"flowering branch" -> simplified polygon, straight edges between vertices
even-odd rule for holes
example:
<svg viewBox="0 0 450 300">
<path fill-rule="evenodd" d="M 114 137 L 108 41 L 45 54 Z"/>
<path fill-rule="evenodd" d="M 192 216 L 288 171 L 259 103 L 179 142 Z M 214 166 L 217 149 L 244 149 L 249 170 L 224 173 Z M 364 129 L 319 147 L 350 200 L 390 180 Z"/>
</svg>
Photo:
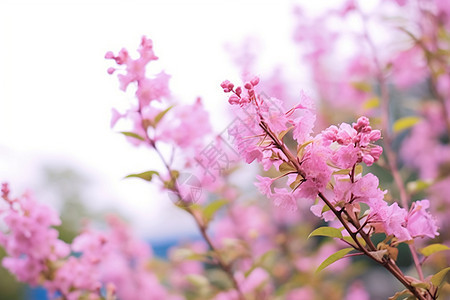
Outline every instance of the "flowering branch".
<svg viewBox="0 0 450 300">
<path fill-rule="evenodd" d="M 398 251 L 395 246 L 402 241 L 412 241 L 414 237 L 426 235 L 433 237 L 438 234 L 436 225 L 428 213 L 421 212 L 420 223 L 413 216 L 415 212 L 411 210 L 409 214 L 395 203 L 389 207 L 383 199 L 384 192 L 378 189 L 378 180 L 371 173 L 363 176 L 356 169 L 362 161 L 371 166 L 379 157 L 382 149 L 372 143 L 381 137 L 380 131 L 371 129 L 367 118 L 362 117 L 352 126 L 344 123 L 338 128 L 333 125 L 314 138 L 310 136 L 313 120 L 309 100 L 304 94 L 300 104 L 286 113 L 281 112 L 281 103 L 275 99 L 266 99 L 255 92 L 255 87 L 260 81 L 256 78 L 250 82 L 245 83 L 244 87 L 247 91 L 244 96 L 240 87 L 234 89 L 234 85 L 226 80 L 220 85 L 226 93 L 233 92 L 229 99 L 230 104 L 239 106 L 247 115 L 243 122 L 244 125 L 229 132 L 235 135 L 237 147 L 248 163 L 257 160 L 266 167 L 274 166 L 280 171 L 297 172 L 290 182 L 291 191 L 276 188 L 273 194 L 271 186 L 279 177 L 273 179 L 260 177 L 257 186 L 264 194 L 273 199 L 276 205 L 296 210 L 296 200 L 306 201 L 320 198 L 330 211 L 323 210 L 323 205 L 317 204 L 312 207 L 313 212 L 327 221 L 337 218 L 353 241 L 352 247 L 384 267 L 392 274 L 418 299 L 436 299 L 431 285 L 427 288 L 417 287 L 400 270 L 395 263 Z M 295 140 L 299 143 L 296 156 L 291 152 L 283 141 L 286 131 L 291 131 Z M 391 244 L 381 243 L 376 247 L 372 242 L 369 234 L 375 231 L 386 233 Z M 359 203 L 367 204 L 370 210 L 358 218 L 360 208 Z M 422 231 L 416 226 L 421 226 L 426 222 L 431 232 Z M 298 109 L 302 115 L 294 119 L 294 115 Z M 421 205 L 428 207 L 428 200 L 422 200 Z M 365 246 L 360 240 L 359 235 L 365 241 Z M 339 231 L 335 237 L 342 236 Z M 369 224 L 371 229 L 364 229 Z M 360 220 L 364 221 L 362 226 Z"/>
</svg>

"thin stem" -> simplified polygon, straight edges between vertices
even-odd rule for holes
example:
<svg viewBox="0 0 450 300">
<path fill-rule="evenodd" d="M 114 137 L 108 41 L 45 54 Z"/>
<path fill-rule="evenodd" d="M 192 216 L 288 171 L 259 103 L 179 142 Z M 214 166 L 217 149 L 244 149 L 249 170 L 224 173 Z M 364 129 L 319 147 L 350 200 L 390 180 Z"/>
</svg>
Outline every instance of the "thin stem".
<svg viewBox="0 0 450 300">
<path fill-rule="evenodd" d="M 322 193 L 319 193 L 318 197 L 319 196 L 336 216 L 358 246 L 357 250 L 361 251 L 367 256 L 379 264 L 383 266 L 394 276 L 409 290 L 419 299 L 426 300 L 408 281 L 403 274 L 394 263 L 390 260 L 386 260 L 384 259 L 380 261 L 371 254 L 366 248 L 362 246 L 357 237 L 356 233 L 352 232 L 347 223 L 342 217 L 342 216 L 334 207 Z M 360 234 L 366 241 L 371 239 L 363 232 L 360 232 Z"/>
<path fill-rule="evenodd" d="M 216 249 L 207 233 L 207 229 L 203 222 L 197 217 L 192 209 L 188 207 L 184 208 L 193 218 L 200 232 L 202 237 L 208 245 L 211 250 L 214 254 L 217 264 L 226 274 L 232 283 L 238 294 L 239 300 L 246 300 L 233 274 L 230 264 L 225 263 L 220 254 L 218 250 Z M 176 182 L 176 179 L 169 164 L 164 157 L 157 147 L 155 141 L 149 137 L 147 131 L 145 131 L 145 136 L 151 146 L 159 156 L 165 167 L 169 173 L 170 179 L 174 182 Z M 179 201 L 183 201 L 182 197 L 177 185 L 175 183 L 173 189 L 177 196 Z M 144 126 L 144 124 L 141 125 Z"/>
<path fill-rule="evenodd" d="M 411 252 L 414 263 L 417 267 L 418 266 L 420 267 L 416 268 L 420 279 L 422 281 L 424 281 L 424 277 L 420 262 L 414 244 L 410 244 L 408 245 Z"/>
<path fill-rule="evenodd" d="M 219 252 L 215 247 L 211 240 L 206 231 L 206 226 L 204 226 L 202 222 L 196 217 L 194 212 L 188 207 L 187 206 L 186 210 L 188 213 L 192 215 L 195 220 L 197 225 L 204 240 L 205 240 L 209 247 L 215 255 L 215 260 L 216 258 L 217 263 L 220 267 L 227 275 L 232 282 L 232 283 L 239 295 L 239 298 L 243 300 L 245 298 L 233 274 L 230 264 L 225 263 L 221 256 L 220 256 Z"/>
<path fill-rule="evenodd" d="M 318 196 L 329 208 L 338 219 L 345 229 L 350 235 L 356 244 L 357 245 L 350 245 L 379 264 L 383 266 L 395 277 L 416 297 L 421 300 L 427 300 L 415 287 L 413 287 L 402 272 L 392 260 L 384 258 L 380 260 L 374 256 L 362 245 L 357 236 L 358 232 L 366 242 L 371 251 L 376 251 L 376 248 L 367 234 L 359 228 L 358 224 L 354 224 L 353 218 L 349 218 L 349 222 L 359 230 L 357 232 L 353 232 L 346 221 L 343 217 L 341 211 L 338 211 L 325 196 L 319 191 Z M 296 169 L 299 175 L 305 178 L 305 173 L 302 169 L 298 160 L 277 137 L 271 130 L 264 121 L 262 117 L 261 118 L 260 127 L 267 133 L 277 147 L 281 150 Z M 343 210 L 345 214 L 348 214 L 347 210 Z"/>
</svg>

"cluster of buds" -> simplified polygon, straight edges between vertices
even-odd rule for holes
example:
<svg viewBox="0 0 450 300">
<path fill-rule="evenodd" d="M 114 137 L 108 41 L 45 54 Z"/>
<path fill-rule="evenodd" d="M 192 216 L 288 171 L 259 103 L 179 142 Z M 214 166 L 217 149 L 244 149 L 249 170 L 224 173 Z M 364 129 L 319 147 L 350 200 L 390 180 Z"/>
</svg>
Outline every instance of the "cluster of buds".
<svg viewBox="0 0 450 300">
<path fill-rule="evenodd" d="M 333 125 L 326 129 L 322 134 L 323 139 L 326 144 L 334 142 L 344 147 L 339 151 L 351 151 L 357 158 L 357 160 L 351 164 L 363 162 L 369 166 L 379 159 L 382 152 L 382 146 L 372 144 L 381 138 L 381 132 L 378 130 L 373 130 L 369 124 L 369 121 L 367 117 L 360 117 L 357 122 L 350 125 L 345 123 L 341 124 L 339 128 Z"/>
<path fill-rule="evenodd" d="M 247 95 L 242 95 L 243 88 L 239 86 L 234 90 L 234 84 L 227 80 L 223 81 L 221 85 L 225 93 L 233 92 L 233 94 L 229 96 L 228 102 L 232 105 L 237 105 L 237 104 L 242 106 L 251 102 L 255 99 L 255 93 L 254 88 L 259 82 L 259 78 L 255 76 L 252 80 L 245 83 L 244 86 L 247 92 Z"/>
</svg>

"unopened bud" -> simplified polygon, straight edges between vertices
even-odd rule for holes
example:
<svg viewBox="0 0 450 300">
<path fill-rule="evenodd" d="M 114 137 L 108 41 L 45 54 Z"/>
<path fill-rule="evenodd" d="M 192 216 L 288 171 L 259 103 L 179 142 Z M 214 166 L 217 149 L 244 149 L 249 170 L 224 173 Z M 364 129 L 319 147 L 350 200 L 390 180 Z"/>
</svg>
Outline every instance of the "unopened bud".
<svg viewBox="0 0 450 300">
<path fill-rule="evenodd" d="M 240 100 L 240 98 L 239 97 L 235 95 L 231 95 L 228 100 L 228 102 L 232 105 L 234 105 L 239 104 Z"/>
<path fill-rule="evenodd" d="M 260 81 L 259 77 L 256 76 L 251 80 L 251 84 L 254 86 L 256 86 L 259 82 Z"/>
<path fill-rule="evenodd" d="M 105 55 L 105 59 L 113 59 L 114 57 L 114 55 L 112 51 L 108 51 Z"/>
<path fill-rule="evenodd" d="M 227 80 L 226 80 L 222 82 L 220 86 L 224 89 L 227 88 L 227 87 L 230 82 Z"/>
</svg>

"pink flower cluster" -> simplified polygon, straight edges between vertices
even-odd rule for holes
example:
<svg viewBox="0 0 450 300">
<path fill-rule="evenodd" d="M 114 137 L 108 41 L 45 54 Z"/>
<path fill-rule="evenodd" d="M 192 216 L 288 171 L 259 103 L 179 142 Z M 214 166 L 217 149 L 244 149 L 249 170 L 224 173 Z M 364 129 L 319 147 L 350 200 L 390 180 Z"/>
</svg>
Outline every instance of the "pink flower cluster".
<svg viewBox="0 0 450 300">
<path fill-rule="evenodd" d="M 113 128 L 120 119 L 128 119 L 132 121 L 133 125 L 131 132 L 138 135 L 140 138 L 128 137 L 129 141 L 136 145 L 145 144 L 150 145 L 157 141 L 164 141 L 178 146 L 181 148 L 187 148 L 191 146 L 198 146 L 200 140 L 210 133 L 209 117 L 207 113 L 204 109 L 200 97 L 193 105 L 180 105 L 173 107 L 161 102 L 170 97 L 169 82 L 170 76 L 163 72 L 150 77 L 146 73 L 147 66 L 150 62 L 158 59 L 154 52 L 152 40 L 143 36 L 138 50 L 139 56 L 137 59 L 132 59 L 126 49 L 122 49 L 116 57 L 111 51 L 106 53 L 105 58 L 114 60 L 119 67 L 124 64 L 125 68 L 109 68 L 107 73 L 112 74 L 117 71 L 121 72 L 118 76 L 121 88 L 124 92 L 130 84 L 136 83 L 136 97 L 138 102 L 124 113 L 121 113 L 114 108 L 110 126 Z M 193 128 L 199 122 L 203 123 L 205 126 Z M 160 102 L 160 105 L 153 105 L 154 101 Z M 164 105 L 168 111 L 164 110 Z"/>
<path fill-rule="evenodd" d="M 260 161 L 266 171 L 272 166 L 285 173 L 277 178 L 257 176 L 258 181 L 256 185 L 261 192 L 273 200 L 274 204 L 291 210 L 297 210 L 297 200 L 308 199 L 313 201 L 322 194 L 332 196 L 330 203 L 338 207 L 360 210 L 359 203 L 364 203 L 369 206 L 369 213 L 366 221 L 377 231 L 395 236 L 398 241 L 406 241 L 425 236 L 432 238 L 438 235 L 435 220 L 427 210 L 429 206 L 429 200 L 416 201 L 409 212 L 395 203 L 389 206 L 384 199 L 384 192 L 378 188 L 378 178 L 370 173 L 364 176 L 355 173 L 356 166 L 363 162 L 369 166 L 378 160 L 382 152 L 382 147 L 373 143 L 381 139 L 381 131 L 371 129 L 368 117 L 361 117 L 351 125 L 343 123 L 338 127 L 332 125 L 315 137 L 311 136 L 314 118 L 309 117 L 312 113 L 310 100 L 304 96 L 301 103 L 284 114 L 281 101 L 274 99 L 267 100 L 253 90 L 254 86 L 248 82 L 248 96 L 241 96 L 239 87 L 234 90 L 234 85 L 226 81 L 221 85 L 225 92 L 233 92 L 228 101 L 232 104 L 240 104 L 241 114 L 243 120 L 237 128 L 232 128 L 231 133 L 235 136 L 238 149 L 249 164 L 254 160 Z M 283 141 L 285 130 L 292 131 L 295 139 L 304 143 L 297 146 L 297 156 L 293 155 Z M 328 221 L 336 218 L 332 210 L 324 211 L 325 203 L 319 202 L 311 207 L 312 212 Z M 284 176 L 288 177 L 287 184 L 290 188 L 272 187 L 276 180 Z M 293 117 L 297 110 L 303 110 L 307 112 L 297 118 Z M 236 97 L 244 101 L 235 101 Z M 301 129 L 303 134 L 298 133 Z"/>
<path fill-rule="evenodd" d="M 58 231 L 51 226 L 56 226 L 61 224 L 58 214 L 48 206 L 37 203 L 30 193 L 26 193 L 20 197 L 16 198 L 11 198 L 9 194 L 9 187 L 7 183 L 2 183 L 2 197 L 6 204 L 6 208 L 0 211 L 3 219 L 9 231 L 5 233 L 0 231 L 0 245 L 4 247 L 9 256 L 3 259 L 2 264 L 21 281 L 34 285 L 42 283 L 43 274 L 50 272 L 50 266 L 57 263 L 60 259 L 66 257 L 70 252 L 69 246 L 58 238 Z"/>
<path fill-rule="evenodd" d="M 378 130 L 372 130 L 367 117 L 360 117 L 357 122 L 350 125 L 345 123 L 341 124 L 339 128 L 333 125 L 322 132 L 322 139 L 325 146 L 335 142 L 340 145 L 339 149 L 334 152 L 332 159 L 333 163 L 340 168 L 345 169 L 353 167 L 357 163 L 363 162 L 369 166 L 379 159 L 382 152 L 382 147 L 377 145 L 373 145 L 373 142 L 375 142 L 381 138 L 381 132 Z"/>
<path fill-rule="evenodd" d="M 6 203 L 6 207 L 2 211 L 8 229 L 7 233 L 0 232 L 0 245 L 4 247 L 8 256 L 4 258 L 2 262 L 4 266 L 21 281 L 33 285 L 42 285 L 47 289 L 50 296 L 63 297 L 68 300 L 85 299 L 105 299 L 102 290 L 105 286 L 107 295 L 116 295 L 121 299 L 128 300 L 141 298 L 150 299 L 181 299 L 169 294 L 156 276 L 148 268 L 148 264 L 152 257 L 149 246 L 135 237 L 123 221 L 113 216 L 109 217 L 108 222 L 111 229 L 107 232 L 101 232 L 89 229 L 82 233 L 69 245 L 58 239 L 58 231 L 52 227 L 61 223 L 57 213 L 49 207 L 38 203 L 28 193 L 18 198 L 10 198 L 8 186 L 5 182 L 2 186 L 2 197 Z M 70 256 L 71 252 L 77 256 Z"/>
</svg>

